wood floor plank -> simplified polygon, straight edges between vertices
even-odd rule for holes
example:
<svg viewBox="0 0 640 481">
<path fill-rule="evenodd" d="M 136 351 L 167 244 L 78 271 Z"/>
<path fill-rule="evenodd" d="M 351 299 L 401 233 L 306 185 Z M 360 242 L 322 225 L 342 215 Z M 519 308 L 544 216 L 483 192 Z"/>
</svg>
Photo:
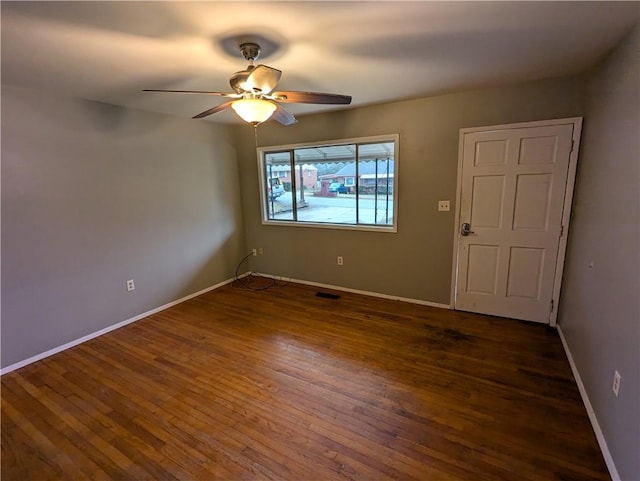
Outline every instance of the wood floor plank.
<svg viewBox="0 0 640 481">
<path fill-rule="evenodd" d="M 115 479 L 120 480 L 420 480 L 485 481 L 521 479 L 526 481 L 609 480 L 608 474 L 557 333 L 545 326 L 339 292 L 338 300 L 316 297 L 317 288 L 293 283 L 262 291 L 250 291 L 229 285 L 190 300 L 2 377 L 2 446 L 1 475 L 3 480 Z"/>
</svg>

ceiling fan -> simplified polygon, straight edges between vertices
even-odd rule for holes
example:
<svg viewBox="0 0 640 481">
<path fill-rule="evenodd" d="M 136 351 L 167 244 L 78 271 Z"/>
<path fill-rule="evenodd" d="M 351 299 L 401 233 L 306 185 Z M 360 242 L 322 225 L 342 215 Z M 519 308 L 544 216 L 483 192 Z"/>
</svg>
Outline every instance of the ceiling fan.
<svg viewBox="0 0 640 481">
<path fill-rule="evenodd" d="M 193 90 L 174 90 L 144 89 L 145 92 L 161 92 L 211 95 L 225 97 L 233 99 L 195 115 L 194 119 L 202 118 L 231 108 L 244 120 L 255 125 L 263 122 L 271 118 L 284 125 L 291 125 L 297 122 L 294 116 L 278 104 L 281 103 L 332 104 L 350 104 L 352 96 L 326 93 L 295 91 L 273 91 L 281 78 L 282 72 L 276 69 L 262 64 L 255 66 L 254 61 L 260 56 L 260 46 L 256 43 L 249 42 L 240 44 L 240 51 L 249 64 L 245 70 L 234 72 L 229 81 L 234 92 L 199 91 Z"/>
</svg>

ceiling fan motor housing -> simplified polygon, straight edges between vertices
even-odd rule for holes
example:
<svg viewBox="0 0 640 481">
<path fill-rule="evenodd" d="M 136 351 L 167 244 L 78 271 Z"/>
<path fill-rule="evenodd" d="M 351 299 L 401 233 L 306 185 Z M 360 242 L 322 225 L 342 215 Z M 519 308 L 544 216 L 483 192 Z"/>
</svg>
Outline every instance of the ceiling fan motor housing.
<svg viewBox="0 0 640 481">
<path fill-rule="evenodd" d="M 252 64 L 260 56 L 260 47 L 257 43 L 245 42 L 240 45 L 240 49 L 243 56 L 250 63 L 246 69 L 241 71 L 235 72 L 230 78 L 230 84 L 232 88 L 236 93 L 241 94 L 245 93 L 247 90 L 247 80 L 251 72 L 256 67 Z"/>
<path fill-rule="evenodd" d="M 246 84 L 248 77 L 251 72 L 253 66 L 249 66 L 246 70 L 239 71 L 234 73 L 230 78 L 230 85 L 235 92 L 239 94 L 242 94 L 246 92 Z"/>
</svg>

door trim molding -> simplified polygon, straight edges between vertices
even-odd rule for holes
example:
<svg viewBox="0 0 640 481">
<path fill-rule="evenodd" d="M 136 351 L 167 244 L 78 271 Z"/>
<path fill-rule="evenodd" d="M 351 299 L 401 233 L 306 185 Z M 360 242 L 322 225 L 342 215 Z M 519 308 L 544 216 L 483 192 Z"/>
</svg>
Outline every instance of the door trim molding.
<svg viewBox="0 0 640 481">
<path fill-rule="evenodd" d="M 555 270 L 554 282 L 552 298 L 554 302 L 554 308 L 550 313 L 549 326 L 556 327 L 557 317 L 569 228 L 570 215 L 575 183 L 583 117 L 573 117 L 571 118 L 556 119 L 466 128 L 460 128 L 459 133 L 458 162 L 457 173 L 456 204 L 454 218 L 454 224 L 452 272 L 450 295 L 450 304 L 455 310 L 459 249 L 459 241 L 460 209 L 462 190 L 463 147 L 465 135 L 471 133 L 513 129 L 573 124 L 572 138 L 573 146 L 570 154 L 565 192 L 562 218 L 563 232 L 559 242 L 558 253 Z"/>
</svg>

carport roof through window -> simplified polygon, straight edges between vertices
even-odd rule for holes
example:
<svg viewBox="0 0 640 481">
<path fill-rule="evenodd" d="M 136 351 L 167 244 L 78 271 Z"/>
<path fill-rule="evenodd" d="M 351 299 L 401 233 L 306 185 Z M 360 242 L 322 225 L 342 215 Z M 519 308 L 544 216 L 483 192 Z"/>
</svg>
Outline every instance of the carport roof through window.
<svg viewBox="0 0 640 481">
<path fill-rule="evenodd" d="M 397 203 L 398 135 L 389 135 L 328 142 L 266 147 L 258 148 L 263 223 L 269 224 L 397 232 Z"/>
<path fill-rule="evenodd" d="M 356 146 L 353 144 L 343 144 L 341 145 L 322 145 L 310 147 L 301 147 L 294 150 L 297 162 L 320 163 L 342 162 L 353 160 L 356 154 Z M 358 149 L 359 159 L 366 160 L 394 158 L 395 154 L 395 147 L 394 142 L 384 142 L 382 143 L 359 144 Z M 290 159 L 289 151 L 281 152 L 274 151 L 269 153 L 269 159 L 272 164 L 290 164 Z"/>
</svg>

